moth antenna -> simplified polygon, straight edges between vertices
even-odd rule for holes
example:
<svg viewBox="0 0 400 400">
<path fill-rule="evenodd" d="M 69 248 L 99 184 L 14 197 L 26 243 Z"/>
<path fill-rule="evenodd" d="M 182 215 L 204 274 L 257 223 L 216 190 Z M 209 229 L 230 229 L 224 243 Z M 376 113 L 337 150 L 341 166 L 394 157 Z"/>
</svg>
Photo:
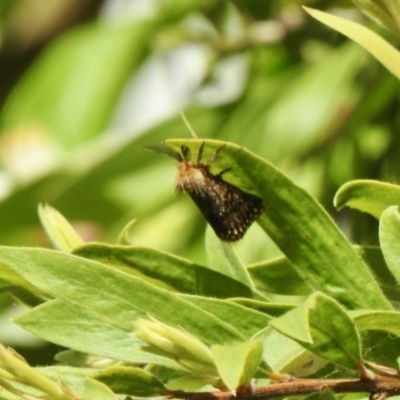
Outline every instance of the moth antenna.
<svg viewBox="0 0 400 400">
<path fill-rule="evenodd" d="M 207 164 L 209 164 L 215 161 L 216 161 L 217 158 L 222 149 L 224 148 L 226 144 L 224 143 L 223 145 L 218 148 L 214 155 L 213 155 L 207 160 Z"/>
<path fill-rule="evenodd" d="M 198 138 L 198 137 L 194 130 L 187 119 L 183 111 L 180 112 L 181 116 L 181 117 L 190 133 L 193 138 Z"/>
<path fill-rule="evenodd" d="M 203 141 L 199 149 L 197 157 L 196 165 L 200 165 L 202 156 L 205 143 L 204 141 Z"/>
<path fill-rule="evenodd" d="M 191 155 L 190 149 L 185 145 L 182 145 L 181 148 L 182 155 L 183 157 L 182 162 L 183 160 L 190 161 Z"/>
</svg>

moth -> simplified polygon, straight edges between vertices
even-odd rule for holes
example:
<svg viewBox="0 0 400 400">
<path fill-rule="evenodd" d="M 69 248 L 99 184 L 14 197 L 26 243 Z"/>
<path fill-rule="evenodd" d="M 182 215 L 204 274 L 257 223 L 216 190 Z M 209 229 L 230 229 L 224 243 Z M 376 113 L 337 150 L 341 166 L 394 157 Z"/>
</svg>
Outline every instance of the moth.
<svg viewBox="0 0 400 400">
<path fill-rule="evenodd" d="M 202 160 L 203 151 L 205 142 L 204 141 L 200 147 L 195 161 L 192 161 L 190 149 L 186 145 L 181 146 L 181 153 L 172 152 L 171 148 L 168 150 L 155 147 L 149 147 L 150 150 L 164 153 L 175 158 L 178 162 L 178 172 L 176 178 L 176 190 L 180 192 L 184 191 L 188 193 L 217 235 L 222 241 L 233 242 L 242 238 L 250 226 L 260 215 L 264 208 L 264 203 L 262 199 L 252 194 L 248 193 L 233 185 L 227 182 L 223 178 L 223 174 L 232 168 L 228 168 L 215 175 L 210 172 L 210 164 L 216 160 L 223 147 L 222 145 L 208 161 L 204 162 Z"/>
</svg>

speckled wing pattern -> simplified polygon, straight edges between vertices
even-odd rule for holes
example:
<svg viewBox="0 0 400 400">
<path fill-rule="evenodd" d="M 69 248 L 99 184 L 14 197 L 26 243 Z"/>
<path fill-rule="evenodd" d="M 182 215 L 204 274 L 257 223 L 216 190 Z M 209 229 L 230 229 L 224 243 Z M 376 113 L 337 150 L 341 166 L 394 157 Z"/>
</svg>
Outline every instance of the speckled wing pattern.
<svg viewBox="0 0 400 400">
<path fill-rule="evenodd" d="M 199 166 L 203 174 L 205 183 L 194 191 L 190 191 L 186 190 L 198 207 L 219 238 L 224 241 L 236 241 L 242 238 L 247 230 L 262 212 L 264 208 L 264 204 L 261 199 L 234 186 L 226 182 L 218 175 L 212 175 L 208 170 L 206 165 Z"/>
<path fill-rule="evenodd" d="M 204 145 L 204 141 L 201 147 L 200 147 L 196 162 L 192 162 L 189 149 L 186 145 L 181 147 L 182 155 L 178 154 L 177 158 L 179 162 L 177 180 L 177 191 L 186 191 L 191 197 L 206 219 L 212 227 L 219 238 L 224 241 L 236 241 L 242 238 L 250 226 L 262 212 L 264 208 L 264 203 L 259 197 L 243 191 L 237 187 L 223 180 L 222 175 L 228 170 L 225 170 L 214 176 L 209 170 L 209 163 L 214 161 L 223 147 L 217 150 L 216 154 L 206 163 L 202 163 L 201 159 Z"/>
</svg>

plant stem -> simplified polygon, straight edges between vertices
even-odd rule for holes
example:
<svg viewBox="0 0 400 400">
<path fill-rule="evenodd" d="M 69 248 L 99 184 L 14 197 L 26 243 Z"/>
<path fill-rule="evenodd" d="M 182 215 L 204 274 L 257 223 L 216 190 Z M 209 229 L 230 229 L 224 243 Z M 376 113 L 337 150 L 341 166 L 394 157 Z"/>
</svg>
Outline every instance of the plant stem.
<svg viewBox="0 0 400 400">
<path fill-rule="evenodd" d="M 355 380 L 309 379 L 299 379 L 258 387 L 254 388 L 253 392 L 244 394 L 242 393 L 235 395 L 230 392 L 206 392 L 202 393 L 180 392 L 175 392 L 171 393 L 174 398 L 188 400 L 255 400 L 260 400 L 292 396 L 307 395 L 313 393 L 317 393 L 327 389 L 335 393 L 370 393 L 372 399 L 380 398 L 379 399 L 400 394 L 400 379 L 391 377 L 381 376 L 375 376 L 375 378 L 370 380 L 362 379 Z M 379 397 L 374 395 L 379 394 Z"/>
</svg>

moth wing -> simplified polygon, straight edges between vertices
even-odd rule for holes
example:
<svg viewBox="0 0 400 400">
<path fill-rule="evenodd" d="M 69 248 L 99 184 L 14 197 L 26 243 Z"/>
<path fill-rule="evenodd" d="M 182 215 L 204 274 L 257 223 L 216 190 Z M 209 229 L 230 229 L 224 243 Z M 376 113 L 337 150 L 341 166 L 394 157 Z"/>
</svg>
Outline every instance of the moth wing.
<svg viewBox="0 0 400 400">
<path fill-rule="evenodd" d="M 242 238 L 250 226 L 261 213 L 264 208 L 264 204 L 261 199 L 221 180 L 220 182 L 214 182 L 201 188 L 195 193 L 189 193 L 200 210 L 219 238 L 225 241 L 235 241 Z"/>
</svg>

